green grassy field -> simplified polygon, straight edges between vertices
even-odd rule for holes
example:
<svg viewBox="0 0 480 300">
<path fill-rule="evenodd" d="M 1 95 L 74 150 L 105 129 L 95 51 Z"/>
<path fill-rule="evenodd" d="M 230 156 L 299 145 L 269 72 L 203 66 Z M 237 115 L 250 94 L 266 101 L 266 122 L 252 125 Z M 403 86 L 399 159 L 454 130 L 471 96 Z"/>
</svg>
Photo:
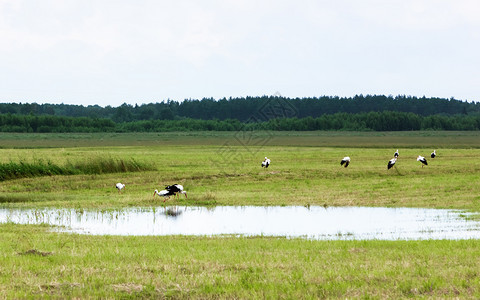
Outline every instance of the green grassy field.
<svg viewBox="0 0 480 300">
<path fill-rule="evenodd" d="M 135 146 L 191 145 L 222 145 L 226 143 L 234 145 L 249 146 L 257 144 L 273 146 L 317 146 L 387 148 L 395 147 L 480 148 L 480 132 L 472 131 L 417 131 L 395 132 L 363 132 L 329 131 L 294 132 L 270 131 L 250 132 L 246 131 L 234 132 L 222 132 L 212 131 L 210 132 L 175 132 L 153 133 L 52 133 L 45 134 L 39 133 L 0 133 L 0 148 L 49 148 Z"/>
<path fill-rule="evenodd" d="M 131 159 L 152 166 L 155 171 L 102 174 L 33 177 L 0 182 L 0 202 L 2 207 L 63 207 L 111 209 L 124 207 L 163 205 L 163 200 L 152 198 L 153 190 L 175 183 L 184 184 L 189 199 L 167 200 L 170 204 L 195 205 L 304 205 L 457 208 L 480 212 L 480 162 L 480 132 L 436 132 L 354 133 L 348 132 L 206 133 L 128 134 L 0 134 L 0 163 L 49 161 L 59 165 L 103 159 Z M 15 298 L 63 297 L 98 298 L 144 297 L 151 298 L 404 298 L 414 297 L 437 298 L 480 298 L 479 266 L 480 241 L 316 241 L 263 237 L 245 238 L 223 237 L 141 237 L 87 236 L 49 232 L 46 226 L 23 226 L 10 224 L 0 224 L 0 297 Z M 395 168 L 387 171 L 386 164 L 398 147 L 400 155 Z M 429 166 L 422 168 L 415 158 L 420 154 L 427 157 Z M 265 155 L 273 161 L 267 171 L 259 166 Z M 346 155 L 353 160 L 348 168 L 341 167 L 339 162 Z M 126 190 L 120 195 L 113 185 L 117 182 L 126 183 Z M 433 148 L 437 150 L 438 158 L 428 159 Z"/>
<path fill-rule="evenodd" d="M 5 206 L 48 206 L 94 208 L 116 208 L 128 206 L 148 206 L 160 204 L 160 199 L 152 200 L 153 189 L 163 189 L 165 185 L 176 183 L 183 184 L 190 198 L 177 200 L 182 204 L 191 205 L 273 205 L 384 206 L 454 208 L 480 210 L 480 185 L 474 183 L 479 181 L 480 164 L 476 160 L 480 153 L 480 136 L 472 147 L 455 148 L 459 145 L 471 143 L 471 136 L 447 135 L 458 143 L 448 148 L 436 147 L 438 157 L 432 160 L 429 156 L 434 147 L 418 147 L 417 142 L 418 134 L 412 137 L 408 135 L 402 136 L 404 146 L 378 147 L 376 138 L 383 138 L 390 141 L 397 137 L 392 134 L 380 137 L 375 133 L 358 137 L 372 140 L 371 144 L 360 147 L 346 144 L 352 133 L 334 133 L 328 137 L 330 146 L 314 146 L 321 137 L 300 134 L 289 136 L 289 146 L 277 146 L 278 140 L 287 139 L 285 132 L 278 137 L 268 137 L 263 146 L 252 142 L 246 146 L 238 145 L 238 140 L 231 135 L 223 136 L 217 145 L 209 145 L 202 135 L 188 138 L 191 145 L 185 144 L 181 138 L 178 145 L 164 144 L 138 146 L 132 136 L 125 137 L 124 142 L 130 141 L 132 145 L 43 148 L 34 143 L 38 137 L 28 141 L 38 148 L 1 148 L 0 163 L 23 161 L 34 163 L 39 160 L 48 160 L 59 165 L 72 164 L 104 159 L 134 160 L 151 167 L 156 171 L 125 173 L 35 177 L 2 182 L 0 186 L 0 202 Z M 397 148 L 401 151 L 396 167 L 387 171 L 386 164 Z M 424 142 L 430 146 L 436 141 L 447 138 L 440 134 L 431 136 L 423 136 Z M 265 155 L 272 159 L 272 165 L 267 169 L 261 169 L 260 163 Z M 422 168 L 416 158 L 420 154 L 427 157 L 430 165 Z M 351 156 L 352 162 L 348 168 L 341 167 L 339 163 L 344 156 Z M 127 187 L 124 193 L 118 194 L 114 186 L 116 182 L 124 182 Z M 297 138 L 300 145 L 294 146 Z"/>
<path fill-rule="evenodd" d="M 0 296 L 8 298 L 39 298 L 43 297 L 82 298 L 239 298 L 301 298 L 365 298 L 369 299 L 402 298 L 480 298 L 480 242 L 476 240 L 456 241 L 314 241 L 265 237 L 249 238 L 219 237 L 215 238 L 199 237 L 143 237 L 89 236 L 50 233 L 42 226 L 0 225 Z"/>
</svg>

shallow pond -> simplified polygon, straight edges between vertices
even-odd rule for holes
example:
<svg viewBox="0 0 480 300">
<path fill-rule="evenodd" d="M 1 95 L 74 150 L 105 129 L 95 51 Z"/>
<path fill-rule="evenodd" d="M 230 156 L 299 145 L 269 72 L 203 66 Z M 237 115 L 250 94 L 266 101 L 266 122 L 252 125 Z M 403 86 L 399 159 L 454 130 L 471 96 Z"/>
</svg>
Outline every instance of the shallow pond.
<svg viewBox="0 0 480 300">
<path fill-rule="evenodd" d="M 403 208 L 359 207 L 331 207 L 325 208 L 320 206 L 304 207 L 300 206 L 268 207 L 246 206 L 242 207 L 228 206 L 210 207 L 176 207 L 130 208 L 112 211 L 104 211 L 69 209 L 0 209 L 0 223 L 11 222 L 19 224 L 46 224 L 60 226 L 59 231 L 83 234 L 104 235 L 243 235 L 250 236 L 254 235 L 300 237 L 323 240 L 348 239 L 412 240 L 425 239 L 480 239 L 480 222 L 470 218 L 471 214 L 455 210 Z"/>
</svg>

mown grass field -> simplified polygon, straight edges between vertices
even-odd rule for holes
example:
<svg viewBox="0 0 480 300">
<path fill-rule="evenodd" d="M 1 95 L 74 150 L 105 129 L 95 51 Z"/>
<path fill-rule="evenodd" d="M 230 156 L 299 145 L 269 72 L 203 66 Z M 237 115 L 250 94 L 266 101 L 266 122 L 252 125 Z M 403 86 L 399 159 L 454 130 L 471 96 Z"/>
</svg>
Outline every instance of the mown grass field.
<svg viewBox="0 0 480 300">
<path fill-rule="evenodd" d="M 111 208 L 162 205 L 162 200 L 152 198 L 153 190 L 175 183 L 184 184 L 189 199 L 169 200 L 170 204 L 203 205 L 302 205 L 458 208 L 480 212 L 480 132 L 351 133 L 347 132 L 265 133 L 207 133 L 151 134 L 33 135 L 0 134 L 0 163 L 50 161 L 58 165 L 99 159 L 130 159 L 154 166 L 154 171 L 102 174 L 33 177 L 0 182 L 0 202 L 3 207 L 40 207 Z M 435 298 L 480 298 L 479 266 L 480 242 L 476 240 L 460 241 L 314 241 L 265 237 L 245 238 L 223 237 L 130 237 L 73 235 L 49 232 L 47 227 L 0 224 L 0 296 L 11 298 L 67 297 L 232 298 L 384 298 L 430 297 Z M 400 155 L 395 169 L 387 171 L 386 164 L 398 147 Z M 429 166 L 422 168 L 415 158 L 420 154 L 427 157 Z M 267 171 L 259 166 L 265 155 L 273 161 Z M 341 167 L 339 162 L 346 155 L 353 160 L 348 168 Z M 128 186 L 120 195 L 113 185 L 120 181 Z M 429 159 L 432 149 L 437 149 L 437 159 Z"/>
<path fill-rule="evenodd" d="M 0 296 L 10 298 L 39 298 L 43 297 L 88 298 L 244 298 L 286 298 L 293 299 L 316 298 L 365 298 L 369 299 L 402 298 L 478 298 L 480 294 L 480 242 L 475 240 L 453 241 L 316 241 L 262 237 L 250 238 L 220 237 L 216 238 L 188 237 L 142 237 L 88 236 L 50 233 L 42 226 L 23 226 L 8 224 L 0 226 Z"/>
<path fill-rule="evenodd" d="M 224 145 L 225 143 L 237 145 L 250 146 L 257 144 L 275 146 L 323 146 L 346 147 L 378 147 L 382 148 L 391 147 L 432 147 L 455 148 L 480 148 L 480 133 L 473 131 L 417 131 L 395 132 L 363 132 L 329 131 L 295 132 L 269 131 L 251 132 L 247 131 L 233 132 L 223 132 L 212 131 L 208 132 L 175 132 L 153 133 L 53 133 L 46 134 L 38 133 L 0 133 L 0 148 L 52 148 L 73 147 L 152 146 L 175 145 Z"/>
</svg>

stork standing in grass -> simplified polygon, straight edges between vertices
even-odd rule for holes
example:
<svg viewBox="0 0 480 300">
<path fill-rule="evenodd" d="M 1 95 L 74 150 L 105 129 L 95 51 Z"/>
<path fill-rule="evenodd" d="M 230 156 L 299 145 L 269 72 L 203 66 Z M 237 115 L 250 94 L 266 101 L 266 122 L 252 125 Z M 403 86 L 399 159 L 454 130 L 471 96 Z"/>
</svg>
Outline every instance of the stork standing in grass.
<svg viewBox="0 0 480 300">
<path fill-rule="evenodd" d="M 262 167 L 268 168 L 268 165 L 269 167 L 271 161 L 266 156 L 264 160 L 262 163 Z"/>
<path fill-rule="evenodd" d="M 173 185 L 169 185 L 164 188 L 168 191 L 169 191 L 173 192 L 178 198 L 179 194 L 184 194 L 187 199 L 187 192 L 185 191 L 183 186 L 179 184 L 175 184 Z"/>
<path fill-rule="evenodd" d="M 422 164 L 422 169 L 424 165 L 428 165 L 427 161 L 425 157 L 419 155 L 417 158 L 417 161 L 420 161 Z"/>
<path fill-rule="evenodd" d="M 432 159 L 436 157 L 436 150 L 435 150 L 431 153 L 431 157 Z"/>
<path fill-rule="evenodd" d="M 343 164 L 345 168 L 348 167 L 349 163 L 350 165 L 350 157 L 346 156 L 348 157 L 344 157 L 341 161 L 340 163 L 342 166 Z"/>
<path fill-rule="evenodd" d="M 125 184 L 119 183 L 118 182 L 115 186 L 118 190 L 119 194 L 121 190 L 125 188 Z"/>
<path fill-rule="evenodd" d="M 398 158 L 399 155 L 398 148 L 394 154 L 394 158 Z"/>
<path fill-rule="evenodd" d="M 153 198 L 155 198 L 155 195 L 157 195 L 164 198 L 164 202 L 168 199 L 169 199 L 170 196 L 174 196 L 176 194 L 172 191 L 164 190 L 159 191 L 155 189 L 153 194 Z"/>
<path fill-rule="evenodd" d="M 390 159 L 387 165 L 387 170 L 392 168 L 395 164 L 397 159 L 395 156 L 393 159 L 392 157 L 391 161 Z"/>
</svg>

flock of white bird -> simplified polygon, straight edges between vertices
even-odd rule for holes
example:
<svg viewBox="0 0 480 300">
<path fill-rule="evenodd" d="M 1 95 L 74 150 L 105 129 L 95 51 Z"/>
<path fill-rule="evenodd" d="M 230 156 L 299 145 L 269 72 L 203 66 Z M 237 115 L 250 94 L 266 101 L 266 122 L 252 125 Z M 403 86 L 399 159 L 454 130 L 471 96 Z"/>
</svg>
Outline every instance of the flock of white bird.
<svg viewBox="0 0 480 300">
<path fill-rule="evenodd" d="M 170 185 L 166 186 L 164 190 L 158 191 L 159 190 L 155 189 L 153 195 L 154 199 L 156 194 L 160 197 L 163 197 L 165 203 L 165 201 L 171 196 L 175 196 L 178 198 L 180 194 L 184 194 L 187 199 L 187 192 L 185 191 L 183 186 L 179 184 L 172 184 L 174 185 Z M 126 185 L 122 183 L 116 183 L 115 187 L 116 187 L 119 193 L 123 190 L 125 189 Z M 266 156 L 265 158 L 261 165 L 265 168 L 268 168 L 271 162 Z"/>
<path fill-rule="evenodd" d="M 167 185 L 164 190 L 159 191 L 155 188 L 153 195 L 154 199 L 156 194 L 157 195 L 164 198 L 164 202 L 171 196 L 175 196 L 178 198 L 180 194 L 184 194 L 187 199 L 187 193 L 182 185 L 179 184 Z M 390 159 L 387 165 L 387 169 L 391 169 L 395 164 L 399 156 L 398 148 L 394 154 L 394 158 Z M 341 166 L 348 167 L 351 160 L 348 156 L 343 158 L 340 162 Z M 272 161 L 266 157 L 261 164 L 262 168 L 268 168 Z M 421 162 L 423 168 L 424 165 L 428 165 L 426 158 L 420 155 L 417 157 L 417 161 Z M 125 184 L 117 183 L 115 186 L 119 193 L 125 189 Z M 434 150 L 430 156 L 432 159 L 436 157 L 436 150 Z"/>
<path fill-rule="evenodd" d="M 399 154 L 398 149 L 397 149 L 394 154 L 394 158 L 390 159 L 387 165 L 387 170 L 392 168 L 395 164 L 399 156 Z M 347 156 L 342 159 L 340 163 L 342 165 L 346 168 L 350 163 L 351 158 Z M 421 166 L 428 165 L 426 158 L 420 155 L 417 157 L 417 161 L 421 162 L 422 165 Z M 433 150 L 433 151 L 430 156 L 432 159 L 436 157 L 436 150 Z"/>
</svg>

